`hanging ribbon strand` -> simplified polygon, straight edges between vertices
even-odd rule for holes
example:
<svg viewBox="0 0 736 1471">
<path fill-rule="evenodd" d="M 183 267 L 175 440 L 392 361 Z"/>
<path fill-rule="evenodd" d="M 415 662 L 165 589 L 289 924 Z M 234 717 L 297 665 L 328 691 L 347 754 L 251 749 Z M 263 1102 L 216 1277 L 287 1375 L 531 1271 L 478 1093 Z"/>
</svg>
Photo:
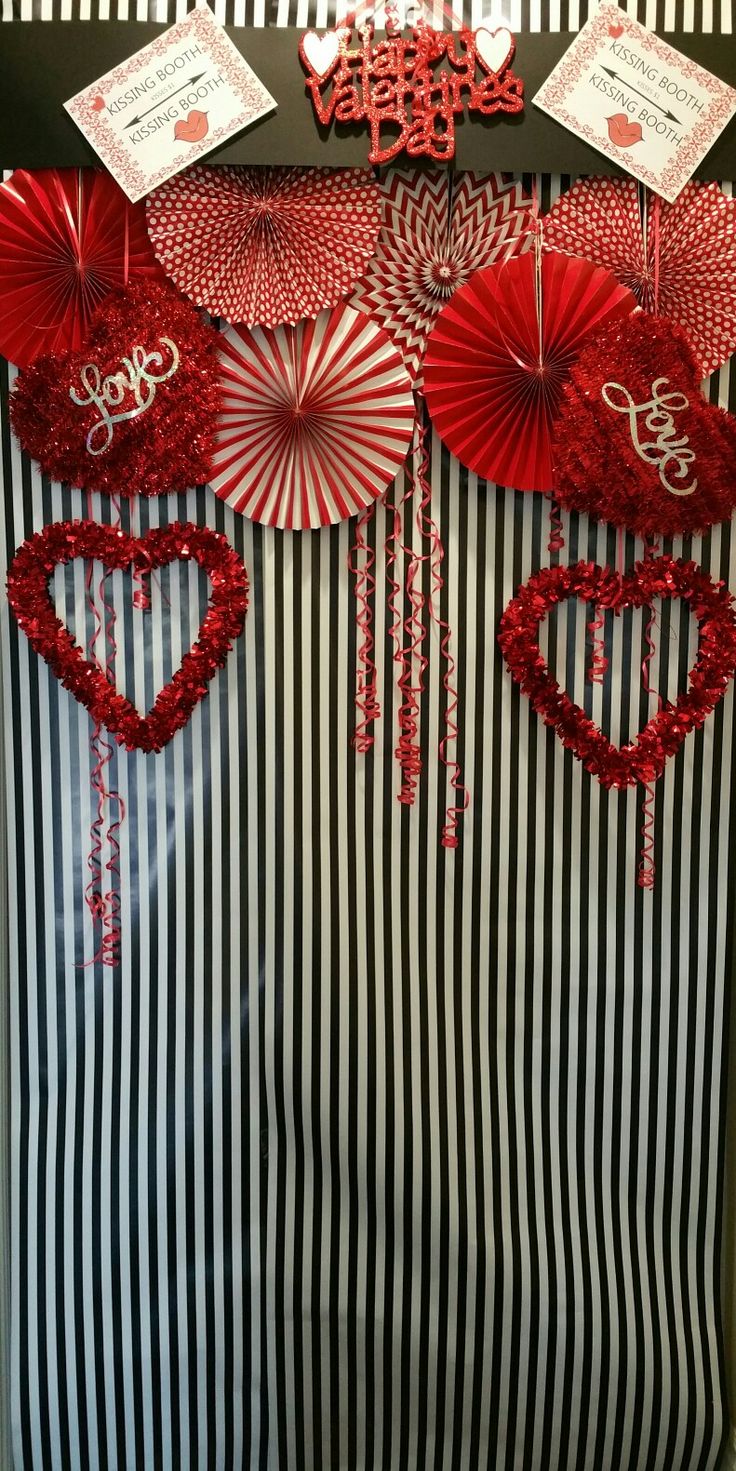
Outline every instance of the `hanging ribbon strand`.
<svg viewBox="0 0 736 1471">
<path fill-rule="evenodd" d="M 375 507 L 371 504 L 357 519 L 354 539 L 348 555 L 348 569 L 354 579 L 354 594 L 356 605 L 355 619 L 359 636 L 357 658 L 355 703 L 357 715 L 352 744 L 357 753 L 366 754 L 374 744 L 374 736 L 371 727 L 381 714 L 377 693 L 377 670 L 373 656 L 374 640 L 372 630 L 372 599 L 375 593 L 376 581 L 373 572 L 375 555 L 364 535 L 368 523 L 375 514 Z"/>
</svg>

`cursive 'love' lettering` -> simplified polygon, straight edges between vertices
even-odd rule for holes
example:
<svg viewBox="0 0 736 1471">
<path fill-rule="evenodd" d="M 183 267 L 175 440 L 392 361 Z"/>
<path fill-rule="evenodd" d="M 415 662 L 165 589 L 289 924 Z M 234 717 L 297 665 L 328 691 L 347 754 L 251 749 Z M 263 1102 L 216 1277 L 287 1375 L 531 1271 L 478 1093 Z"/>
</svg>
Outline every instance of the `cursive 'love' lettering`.
<svg viewBox="0 0 736 1471">
<path fill-rule="evenodd" d="M 696 457 L 686 434 L 678 439 L 674 421 L 675 414 L 689 407 L 689 400 L 686 394 L 674 390 L 663 392 L 669 381 L 665 376 L 653 381 L 650 400 L 637 405 L 626 387 L 616 382 L 605 383 L 601 391 L 605 404 L 616 412 L 628 415 L 630 432 L 635 451 L 642 460 L 656 467 L 663 487 L 675 496 L 691 495 L 697 488 L 698 480 L 694 478 L 687 484 L 683 484 Z"/>
<path fill-rule="evenodd" d="M 159 346 L 169 350 L 170 362 L 165 367 L 166 353 L 156 350 L 149 352 L 143 347 L 137 345 L 132 348 L 130 357 L 123 357 L 121 371 L 102 378 L 99 367 L 93 363 L 85 364 L 80 371 L 81 391 L 70 388 L 70 398 L 79 406 L 95 405 L 101 415 L 86 435 L 86 449 L 92 455 L 100 455 L 108 449 L 113 437 L 114 425 L 136 418 L 150 406 L 155 397 L 157 385 L 171 378 L 177 371 L 180 359 L 177 345 L 168 337 L 160 337 Z M 134 407 L 123 410 L 119 407 L 129 399 L 131 394 Z"/>
</svg>

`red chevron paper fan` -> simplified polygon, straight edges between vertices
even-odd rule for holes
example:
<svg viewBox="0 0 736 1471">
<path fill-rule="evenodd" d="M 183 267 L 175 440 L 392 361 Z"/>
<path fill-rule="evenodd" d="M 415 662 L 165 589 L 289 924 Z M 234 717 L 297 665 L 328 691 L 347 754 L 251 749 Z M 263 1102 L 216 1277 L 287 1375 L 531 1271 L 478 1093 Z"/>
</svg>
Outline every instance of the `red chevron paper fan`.
<svg viewBox="0 0 736 1471">
<path fill-rule="evenodd" d="M 19 367 L 26 367 L 42 354 L 80 349 L 95 309 L 109 292 L 142 277 L 164 279 L 148 239 L 144 205 L 130 203 L 115 181 L 101 169 L 68 169 L 16 170 L 0 188 L 0 352 Z"/>
<path fill-rule="evenodd" d="M 544 221 L 544 241 L 554 250 L 582 256 L 613 272 L 635 295 L 643 309 L 673 321 L 683 328 L 698 358 L 704 377 L 716 369 L 736 351 L 736 201 L 726 196 L 716 183 L 688 182 L 672 205 L 651 194 L 633 179 L 593 178 L 580 180 L 557 200 Z"/>
<path fill-rule="evenodd" d="M 553 485 L 551 437 L 563 387 L 588 331 L 635 308 L 634 296 L 609 273 L 584 261 L 552 253 L 539 257 L 535 251 L 476 273 L 442 310 L 429 339 L 424 369 L 424 390 L 432 419 L 442 440 L 463 464 L 485 479 L 520 490 L 549 491 Z"/>
<path fill-rule="evenodd" d="M 294 326 L 265 329 L 230 328 L 221 337 L 221 383 L 223 398 L 214 457 L 213 490 L 239 512 L 264 524 L 290 530 L 318 528 L 356 515 L 382 493 L 401 467 L 412 439 L 414 404 L 410 382 L 400 356 L 385 333 L 363 314 L 344 304 Z"/>
<path fill-rule="evenodd" d="M 274 327 L 282 323 L 292 324 L 338 302 L 354 286 L 374 248 L 380 224 L 380 195 L 369 168 L 221 167 L 197 165 L 165 182 L 147 200 L 148 225 L 154 248 L 168 275 L 196 303 L 233 323 Z"/>
<path fill-rule="evenodd" d="M 478 175 L 468 172 L 449 176 L 446 170 L 424 171 L 391 169 L 381 186 L 382 223 L 376 249 L 351 300 L 383 326 L 401 351 L 412 379 L 419 385 L 427 337 L 438 314 L 457 289 L 465 284 L 474 272 L 528 248 L 532 238 L 528 229 L 532 216 L 532 205 L 519 182 L 505 183 L 501 174 Z"/>
</svg>

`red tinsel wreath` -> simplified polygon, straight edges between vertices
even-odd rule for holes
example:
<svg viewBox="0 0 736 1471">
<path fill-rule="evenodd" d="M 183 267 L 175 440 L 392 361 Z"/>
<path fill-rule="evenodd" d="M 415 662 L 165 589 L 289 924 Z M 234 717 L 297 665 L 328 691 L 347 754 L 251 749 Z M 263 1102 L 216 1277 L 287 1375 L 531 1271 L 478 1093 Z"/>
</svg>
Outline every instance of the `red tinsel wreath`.
<svg viewBox="0 0 736 1471">
<path fill-rule="evenodd" d="M 638 313 L 590 333 L 562 391 L 552 453 L 555 497 L 563 507 L 585 512 L 643 536 L 673 535 L 699 532 L 730 517 L 736 504 L 736 417 L 705 399 L 699 385 L 700 370 L 694 353 L 681 329 L 665 319 Z"/>
<path fill-rule="evenodd" d="M 7 583 L 9 604 L 34 650 L 42 656 L 62 684 L 129 750 L 159 751 L 188 720 L 243 627 L 248 605 L 248 576 L 243 562 L 221 533 L 183 522 L 152 529 L 140 537 L 90 521 L 55 522 L 20 545 L 9 569 Z M 147 573 L 177 560 L 194 561 L 209 575 L 212 593 L 197 641 L 185 655 L 179 669 L 159 693 L 147 716 L 142 717 L 136 707 L 109 682 L 102 669 L 90 660 L 55 613 L 48 586 L 55 569 L 77 558 L 100 560 L 107 570 L 133 568 Z"/>
<path fill-rule="evenodd" d="M 19 374 L 10 400 L 10 421 L 21 444 L 50 478 L 82 488 L 129 496 L 178 492 L 209 481 L 217 411 L 220 399 L 217 332 L 169 284 L 140 282 L 109 294 L 95 313 L 81 351 L 45 355 Z"/>
<path fill-rule="evenodd" d="M 509 603 L 500 621 L 499 642 L 508 668 L 545 724 L 554 728 L 561 741 L 606 788 L 619 788 L 655 781 L 691 731 L 700 728 L 724 694 L 736 668 L 736 619 L 732 597 L 724 584 L 713 581 L 696 563 L 663 556 L 638 564 L 624 574 L 583 561 L 572 566 L 544 568 L 532 576 Z M 554 606 L 571 597 L 619 612 L 625 607 L 648 607 L 656 597 L 685 599 L 699 626 L 698 656 L 690 673 L 688 689 L 673 702 L 667 701 L 631 743 L 617 748 L 553 678 L 539 647 L 538 626 Z"/>
</svg>

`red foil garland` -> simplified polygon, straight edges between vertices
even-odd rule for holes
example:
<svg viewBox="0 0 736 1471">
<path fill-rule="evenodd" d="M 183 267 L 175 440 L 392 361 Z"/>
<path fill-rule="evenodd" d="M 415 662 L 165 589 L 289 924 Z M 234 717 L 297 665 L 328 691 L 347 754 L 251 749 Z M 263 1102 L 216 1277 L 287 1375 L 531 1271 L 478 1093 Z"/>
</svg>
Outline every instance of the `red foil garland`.
<svg viewBox="0 0 736 1471">
<path fill-rule="evenodd" d="M 88 521 L 54 522 L 24 542 L 16 553 L 7 574 L 8 599 L 16 619 L 31 644 L 74 697 L 129 750 L 160 751 L 189 718 L 194 708 L 206 694 L 210 680 L 224 663 L 232 644 L 242 631 L 248 605 L 248 575 L 240 557 L 220 533 L 184 522 L 152 529 L 139 538 L 118 529 Z M 143 717 L 133 704 L 113 686 L 104 668 L 88 657 L 56 614 L 48 587 L 55 568 L 77 558 L 100 561 L 108 570 L 129 568 L 149 571 L 178 560 L 195 561 L 209 576 L 211 592 L 208 608 L 197 639 L 171 680 L 159 693 L 148 715 Z"/>
<path fill-rule="evenodd" d="M 606 788 L 622 788 L 639 783 L 650 786 L 662 773 L 668 759 L 676 753 L 689 733 L 702 725 L 723 696 L 736 669 L 736 617 L 733 598 L 722 582 L 715 582 L 693 562 L 662 556 L 636 564 L 631 571 L 623 574 L 582 561 L 570 567 L 546 567 L 532 576 L 509 603 L 500 621 L 499 642 L 508 668 L 543 722 L 554 729 L 561 741 Z M 690 673 L 688 689 L 673 701 L 665 701 L 633 742 L 617 748 L 553 678 L 539 647 L 539 623 L 560 603 L 570 597 L 619 612 L 626 607 L 648 607 L 656 597 L 685 599 L 699 625 L 698 656 Z"/>
<path fill-rule="evenodd" d="M 18 375 L 10 400 L 10 422 L 23 448 L 37 461 L 45 475 L 81 488 L 125 495 L 156 495 L 183 490 L 210 480 L 216 418 L 220 403 L 218 333 L 168 284 L 136 283 L 108 295 L 93 316 L 87 338 L 81 351 L 44 355 Z"/>
</svg>

